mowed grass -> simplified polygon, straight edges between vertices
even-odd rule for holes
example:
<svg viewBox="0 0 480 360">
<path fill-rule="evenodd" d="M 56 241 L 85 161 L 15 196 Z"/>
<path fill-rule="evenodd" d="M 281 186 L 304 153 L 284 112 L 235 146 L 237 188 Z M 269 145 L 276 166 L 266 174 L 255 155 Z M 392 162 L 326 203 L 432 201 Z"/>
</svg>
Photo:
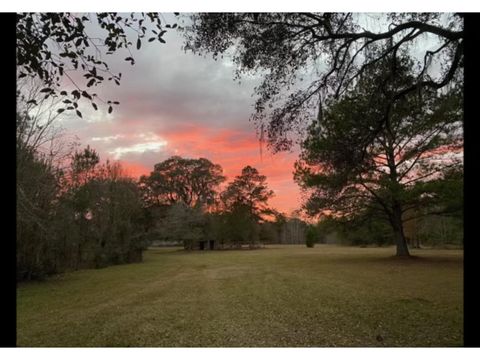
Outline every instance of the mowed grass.
<svg viewBox="0 0 480 360">
<path fill-rule="evenodd" d="M 418 257 L 412 261 L 393 258 L 394 248 L 359 248 L 318 245 L 313 248 L 279 245 L 260 250 L 186 252 L 179 249 L 151 249 L 146 252 L 143 263 L 115 266 L 103 269 L 73 272 L 41 282 L 19 284 L 17 291 L 17 346 L 106 347 L 110 346 L 161 347 L 231 347 L 419 346 L 463 346 L 463 252 L 458 250 L 418 250 L 411 252 Z"/>
</svg>

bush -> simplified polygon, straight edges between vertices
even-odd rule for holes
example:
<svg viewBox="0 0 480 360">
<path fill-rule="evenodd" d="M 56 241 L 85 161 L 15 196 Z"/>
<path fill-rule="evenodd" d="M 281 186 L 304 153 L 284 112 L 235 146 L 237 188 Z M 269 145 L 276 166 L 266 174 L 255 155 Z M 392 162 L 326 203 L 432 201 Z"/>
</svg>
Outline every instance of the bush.
<svg viewBox="0 0 480 360">
<path fill-rule="evenodd" d="M 316 241 L 317 235 L 314 227 L 310 226 L 307 228 L 306 235 L 306 246 L 310 248 L 313 248 Z"/>
</svg>

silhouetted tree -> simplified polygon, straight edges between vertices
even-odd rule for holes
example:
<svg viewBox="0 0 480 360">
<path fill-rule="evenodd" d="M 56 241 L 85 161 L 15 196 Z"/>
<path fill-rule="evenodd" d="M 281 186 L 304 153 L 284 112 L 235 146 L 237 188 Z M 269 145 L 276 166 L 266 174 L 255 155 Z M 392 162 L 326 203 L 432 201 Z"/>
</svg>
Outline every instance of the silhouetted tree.
<svg viewBox="0 0 480 360">
<path fill-rule="evenodd" d="M 97 152 L 88 145 L 82 152 L 76 151 L 72 158 L 71 165 L 70 178 L 73 186 L 81 186 L 86 184 L 92 179 L 97 176 L 97 169 L 100 162 L 100 158 Z"/>
<path fill-rule="evenodd" d="M 52 97 L 61 97 L 63 102 L 57 111 L 61 112 L 68 110 L 75 111 L 78 116 L 83 116 L 78 109 L 78 102 L 83 98 L 89 100 L 96 111 L 98 101 L 108 104 L 108 111 L 112 112 L 112 107 L 118 101 L 104 100 L 97 94 L 91 91 L 92 86 L 96 86 L 107 80 L 120 84 L 122 74 L 113 72 L 101 56 L 105 54 L 113 54 L 124 50 L 125 60 L 133 65 L 134 61 L 131 50 L 133 46 L 129 31 L 134 38 L 136 50 L 140 49 L 147 37 L 149 42 L 158 41 L 165 44 L 164 36 L 167 28 L 176 28 L 176 24 L 165 24 L 160 13 L 132 13 L 128 14 L 99 12 L 86 14 L 70 13 L 17 13 L 16 50 L 17 72 L 18 78 L 31 78 L 41 80 L 45 86 L 41 91 L 45 98 Z M 68 91 L 62 83 L 65 79 L 72 84 L 75 90 Z M 85 79 L 82 81 L 72 76 L 75 71 L 81 73 Z M 32 103 L 36 103 L 36 99 L 31 99 Z"/>
<path fill-rule="evenodd" d="M 140 183 L 144 191 L 146 202 L 152 205 L 183 203 L 190 207 L 211 205 L 215 202 L 218 186 L 225 180 L 221 166 L 217 164 L 213 164 L 210 160 L 204 158 L 194 159 L 186 159 L 178 156 L 174 156 L 154 166 L 154 171 L 148 176 L 141 176 Z"/>
<path fill-rule="evenodd" d="M 16 193 L 16 239 L 17 277 L 21 279 L 30 279 L 40 277 L 47 273 L 51 272 L 54 267 L 52 254 L 54 249 L 55 232 L 51 225 L 54 214 L 54 209 L 58 187 L 55 171 L 44 159 L 34 152 L 22 146 L 17 146 Z"/>
<path fill-rule="evenodd" d="M 429 41 L 414 65 L 415 71 L 409 81 L 391 92 L 368 137 L 350 140 L 358 147 L 366 148 L 380 131 L 384 130 L 392 106 L 406 96 L 421 89 L 440 89 L 454 82 L 461 82 L 463 75 L 463 16 L 459 14 L 419 13 L 395 13 L 379 15 L 343 13 L 199 13 L 191 15 L 192 25 L 186 28 L 186 48 L 196 53 L 211 53 L 215 59 L 232 51 L 232 60 L 237 66 L 236 78 L 244 74 L 257 73 L 263 77 L 263 81 L 255 90 L 257 98 L 252 119 L 260 125 L 259 129 L 262 133 L 264 120 L 269 120 L 266 129 L 268 141 L 275 151 L 289 149 L 294 144 L 289 134 L 292 130 L 303 129 L 309 125 L 312 114 L 322 102 L 341 97 L 363 76 L 384 59 L 401 57 L 418 50 L 414 48 L 419 41 Z M 438 72 L 431 70 L 436 65 L 443 70 Z M 302 84 L 302 80 L 308 80 L 307 85 Z M 373 22 L 377 27 L 368 26 Z"/>
<path fill-rule="evenodd" d="M 205 239 L 206 226 L 207 220 L 206 216 L 199 207 L 192 208 L 183 203 L 175 203 L 167 209 L 166 214 L 158 223 L 156 231 L 159 238 L 165 241 L 180 242 L 184 245 L 184 248 L 189 250 L 193 249 L 196 241 L 200 241 Z"/>
<path fill-rule="evenodd" d="M 388 103 L 391 95 L 413 81 L 411 70 L 412 64 L 406 57 L 395 61 L 396 71 L 391 73 L 391 61 L 380 61 L 375 69 L 370 69 L 358 82 L 355 88 L 347 92 L 341 100 L 330 103 L 322 118 L 313 124 L 301 155 L 301 160 L 296 165 L 296 181 L 311 194 L 306 204 L 307 211 L 312 215 L 328 210 L 342 216 L 354 216 L 361 209 L 370 208 L 373 213 L 389 222 L 394 232 L 397 246 L 397 255 L 409 256 L 408 249 L 403 229 L 404 213 L 410 209 L 430 205 L 434 190 L 430 181 L 441 176 L 445 170 L 458 165 L 458 160 L 452 158 L 436 159 L 438 151 L 446 152 L 455 148 L 461 150 L 463 145 L 462 122 L 462 95 L 457 87 L 448 92 L 439 93 L 435 90 L 425 89 L 410 93 L 392 106 L 384 128 L 376 136 L 364 152 L 351 144 L 352 139 L 365 137 L 383 115 L 384 104 Z"/>
<path fill-rule="evenodd" d="M 141 251 L 146 245 L 145 239 L 144 216 L 140 192 L 135 181 L 127 177 L 119 164 L 107 162 L 102 165 L 96 151 L 88 147 L 81 152 L 76 152 L 72 159 L 71 170 L 73 182 L 68 183 L 68 188 L 60 198 L 61 206 L 60 212 L 70 213 L 69 228 L 62 228 L 62 236 L 68 240 L 73 233 L 73 242 L 77 253 L 73 255 L 75 268 L 88 267 L 102 267 L 112 264 L 125 263 L 141 260 Z M 57 214 L 61 219 L 66 214 Z"/>
<path fill-rule="evenodd" d="M 57 235 L 54 223 L 60 188 L 60 181 L 63 175 L 62 166 L 65 159 L 70 153 L 71 145 L 66 142 L 65 135 L 60 128 L 55 125 L 57 114 L 53 107 L 56 102 L 45 100 L 38 96 L 40 88 L 33 83 L 22 82 L 17 87 L 16 140 L 16 210 L 17 228 L 16 232 L 17 242 L 16 250 L 17 262 L 17 279 L 27 279 L 38 278 L 57 270 L 55 255 Z M 31 99 L 38 100 L 37 106 L 30 103 Z"/>
<path fill-rule="evenodd" d="M 272 210 L 268 206 L 268 200 L 275 195 L 272 191 L 268 189 L 266 181 L 266 176 L 259 174 L 258 170 L 250 166 L 247 166 L 242 169 L 242 173 L 229 183 L 226 189 L 222 192 L 221 197 L 226 209 L 231 211 L 237 208 L 243 208 L 257 221 L 262 219 L 262 215 L 271 214 Z"/>
</svg>

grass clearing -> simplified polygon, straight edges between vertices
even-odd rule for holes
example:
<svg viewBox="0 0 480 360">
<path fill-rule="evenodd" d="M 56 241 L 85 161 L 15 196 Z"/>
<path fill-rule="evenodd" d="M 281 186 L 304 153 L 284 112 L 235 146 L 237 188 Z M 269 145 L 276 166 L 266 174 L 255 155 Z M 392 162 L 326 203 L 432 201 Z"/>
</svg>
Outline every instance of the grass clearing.
<svg viewBox="0 0 480 360">
<path fill-rule="evenodd" d="M 97 270 L 83 270 L 54 277 L 44 282 L 22 283 L 17 287 L 17 346 L 106 347 L 110 346 L 159 347 L 253 347 L 396 346 L 463 346 L 463 250 L 412 250 L 417 259 L 407 260 L 393 258 L 394 248 L 361 248 L 318 245 L 314 247 L 273 245 L 260 250 L 187 252 L 177 249 L 151 249 L 145 252 L 143 263 L 116 266 Z"/>
</svg>

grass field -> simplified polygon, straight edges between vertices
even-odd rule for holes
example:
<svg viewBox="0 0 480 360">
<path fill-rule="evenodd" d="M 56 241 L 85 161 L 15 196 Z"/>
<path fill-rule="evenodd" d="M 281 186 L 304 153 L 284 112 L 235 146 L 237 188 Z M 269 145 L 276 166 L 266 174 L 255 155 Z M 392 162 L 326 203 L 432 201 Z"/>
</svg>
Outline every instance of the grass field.
<svg viewBox="0 0 480 360">
<path fill-rule="evenodd" d="M 259 346 L 265 347 L 384 346 L 461 346 L 463 342 L 463 252 L 458 250 L 415 250 L 411 253 L 419 257 L 413 260 L 394 259 L 394 248 L 357 248 L 322 245 L 312 248 L 279 245 L 260 250 L 187 252 L 177 249 L 151 249 L 146 252 L 143 263 L 115 266 L 98 270 L 83 270 L 56 277 L 43 282 L 19 284 L 17 291 L 17 346 L 71 346 L 232 347 Z"/>
</svg>

